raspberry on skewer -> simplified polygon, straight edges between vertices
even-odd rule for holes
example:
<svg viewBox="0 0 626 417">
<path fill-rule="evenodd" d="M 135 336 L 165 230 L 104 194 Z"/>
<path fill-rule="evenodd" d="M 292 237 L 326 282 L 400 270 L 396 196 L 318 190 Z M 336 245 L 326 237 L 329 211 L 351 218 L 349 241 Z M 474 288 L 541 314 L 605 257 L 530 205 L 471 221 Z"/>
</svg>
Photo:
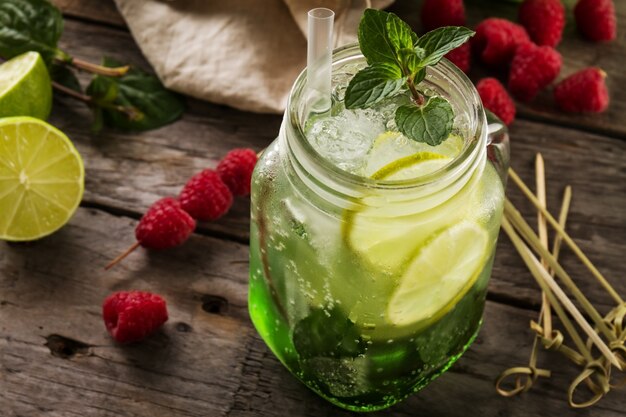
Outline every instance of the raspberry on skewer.
<svg viewBox="0 0 626 417">
<path fill-rule="evenodd" d="M 188 239 L 195 228 L 196 222 L 189 214 L 182 209 L 180 203 L 174 198 L 168 197 L 159 200 L 151 206 L 141 219 L 135 230 L 137 242 L 122 254 L 117 257 L 104 268 L 108 270 L 118 263 L 140 246 L 150 249 L 160 250 L 178 246 Z"/>
<path fill-rule="evenodd" d="M 223 181 L 235 196 L 243 196 L 250 194 L 251 179 L 254 168 L 258 159 L 258 155 L 254 150 L 247 148 L 232 149 L 218 164 L 217 171 Z"/>
</svg>

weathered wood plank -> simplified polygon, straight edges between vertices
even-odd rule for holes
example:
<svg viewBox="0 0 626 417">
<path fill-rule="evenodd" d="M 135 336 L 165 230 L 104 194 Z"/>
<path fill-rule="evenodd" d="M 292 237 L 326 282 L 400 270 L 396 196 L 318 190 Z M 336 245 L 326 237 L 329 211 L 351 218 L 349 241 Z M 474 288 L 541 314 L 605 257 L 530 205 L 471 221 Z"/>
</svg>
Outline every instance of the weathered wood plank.
<svg viewBox="0 0 626 417">
<path fill-rule="evenodd" d="M 535 100 L 530 104 L 518 103 L 518 113 L 520 117 L 549 123 L 580 128 L 626 138 L 626 127 L 621 116 L 626 113 L 626 91 L 622 88 L 626 83 L 626 73 L 623 69 L 623 56 L 626 49 L 626 31 L 619 29 L 617 41 L 607 43 L 593 43 L 585 40 L 577 33 L 572 17 L 570 16 L 563 40 L 558 49 L 563 57 L 563 68 L 557 81 L 587 66 L 599 66 L 608 73 L 607 83 L 611 94 L 611 105 L 605 113 L 598 115 L 575 115 L 563 113 L 554 108 L 551 90 L 547 89 Z M 56 0 L 57 5 L 69 16 L 79 16 L 106 23 L 118 24 L 123 21 L 116 10 L 112 0 Z M 468 25 L 472 27 L 483 19 L 494 15 L 516 19 L 516 3 L 479 0 L 467 0 Z M 421 28 L 420 13 L 421 2 L 410 0 L 397 0 L 390 10 L 395 12 L 417 29 Z M 80 56 L 85 48 L 101 52 L 99 42 L 93 44 L 84 42 L 80 36 L 68 32 L 64 38 L 67 41 L 75 40 L 80 50 L 69 49 Z M 615 1 L 618 26 L 622 29 L 626 24 L 626 2 Z M 477 80 L 489 73 L 478 65 L 475 58 L 471 78 Z M 506 81 L 506 74 L 501 74 L 500 78 Z"/>
<path fill-rule="evenodd" d="M 184 247 L 154 255 L 142 252 L 133 255 L 120 267 L 108 272 L 102 270 L 101 263 L 122 249 L 122 240 L 135 221 L 91 209 L 80 209 L 69 225 L 57 234 L 38 242 L 16 245 L 0 244 L 0 406 L 6 416 L 162 416 L 348 416 L 353 414 L 336 409 L 296 382 L 262 343 L 247 318 L 247 246 L 196 235 Z M 477 341 L 456 366 L 421 393 L 389 411 L 373 414 L 383 416 L 467 416 L 470 408 L 473 415 L 524 417 L 531 415 L 581 415 L 566 406 L 565 385 L 573 376 L 571 368 L 553 355 L 541 359 L 540 365 L 551 364 L 555 370 L 554 379 L 542 381 L 523 398 L 505 399 L 495 393 L 492 380 L 506 367 L 526 364 L 531 339 L 526 329 L 535 312 L 488 302 L 485 324 Z M 155 291 L 164 295 L 169 303 L 170 319 L 161 332 L 142 343 L 128 346 L 116 346 L 106 333 L 100 315 L 100 303 L 110 291 L 133 288 Z M 626 399 L 621 392 L 613 392 L 586 415 L 621 416 Z"/>
<path fill-rule="evenodd" d="M 119 13 L 113 0 L 52 0 L 52 3 L 56 5 L 67 16 L 83 18 L 124 28 L 126 24 L 120 13 Z"/>
</svg>

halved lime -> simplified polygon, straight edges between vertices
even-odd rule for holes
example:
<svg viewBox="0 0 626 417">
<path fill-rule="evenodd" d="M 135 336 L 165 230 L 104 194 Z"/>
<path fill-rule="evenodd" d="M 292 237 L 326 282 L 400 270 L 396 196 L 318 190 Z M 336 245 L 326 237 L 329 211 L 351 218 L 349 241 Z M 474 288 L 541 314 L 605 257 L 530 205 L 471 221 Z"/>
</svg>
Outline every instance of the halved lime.
<svg viewBox="0 0 626 417">
<path fill-rule="evenodd" d="M 387 320 L 393 325 L 404 326 L 427 320 L 431 323 L 446 314 L 463 296 L 471 287 L 479 275 L 488 255 L 489 233 L 481 226 L 471 221 L 462 221 L 453 225 L 436 235 L 427 243 L 422 246 L 404 273 L 390 299 L 387 309 Z"/>
<path fill-rule="evenodd" d="M 50 77 L 44 62 L 38 52 L 28 52 L 13 58 L 0 66 L 0 117 L 19 116 L 30 116 L 45 120 L 49 116 L 52 103 L 52 90 Z"/>
<path fill-rule="evenodd" d="M 62 132 L 45 122 L 31 117 L 13 117 L 0 119 L 0 239 L 12 241 L 24 241 L 38 239 L 54 232 L 66 224 L 76 210 L 82 198 L 84 187 L 84 169 L 82 159 L 69 139 Z"/>
</svg>

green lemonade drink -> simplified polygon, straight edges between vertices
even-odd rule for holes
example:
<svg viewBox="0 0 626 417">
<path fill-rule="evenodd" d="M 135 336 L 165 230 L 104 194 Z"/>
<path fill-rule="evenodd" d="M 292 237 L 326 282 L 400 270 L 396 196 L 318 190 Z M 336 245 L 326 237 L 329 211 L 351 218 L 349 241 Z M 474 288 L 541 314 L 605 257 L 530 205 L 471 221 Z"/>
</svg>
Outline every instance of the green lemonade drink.
<svg viewBox="0 0 626 417">
<path fill-rule="evenodd" d="M 411 140 L 399 132 L 394 116 L 396 109 L 412 100 L 406 88 L 366 109 L 345 109 L 345 89 L 355 73 L 367 65 L 357 45 L 337 50 L 333 56 L 332 109 L 322 114 L 311 113 L 306 94 L 304 74 L 296 81 L 279 137 L 264 153 L 253 175 L 249 307 L 253 324 L 272 351 L 294 375 L 321 396 L 339 406 L 360 412 L 385 408 L 416 392 L 450 367 L 468 347 L 479 331 L 500 223 L 504 196 L 502 175 L 508 160 L 508 144 L 491 142 L 483 109 L 471 83 L 458 69 L 445 60 L 430 68 L 420 87 L 432 97 L 445 97 L 456 112 L 453 127 L 447 139 L 436 147 Z"/>
</svg>

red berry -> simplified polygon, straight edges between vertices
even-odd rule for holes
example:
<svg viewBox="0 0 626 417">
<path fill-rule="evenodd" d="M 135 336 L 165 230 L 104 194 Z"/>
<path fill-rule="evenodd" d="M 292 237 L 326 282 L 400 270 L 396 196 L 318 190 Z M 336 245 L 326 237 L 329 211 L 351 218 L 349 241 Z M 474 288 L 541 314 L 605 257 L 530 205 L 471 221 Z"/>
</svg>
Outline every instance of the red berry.
<svg viewBox="0 0 626 417">
<path fill-rule="evenodd" d="M 454 49 L 444 56 L 463 71 L 463 72 L 467 73 L 470 71 L 471 63 L 471 51 L 470 44 L 467 42 Z"/>
<path fill-rule="evenodd" d="M 574 9 L 574 14 L 578 28 L 582 34 L 592 41 L 609 41 L 616 39 L 617 27 L 615 9 L 614 4 L 612 0 L 579 0 Z"/>
<path fill-rule="evenodd" d="M 539 91 L 551 83 L 559 74 L 562 62 L 561 56 L 554 48 L 547 46 L 538 46 L 528 42 L 518 47 L 516 51 L 510 67 L 508 86 L 511 93 L 517 98 L 522 101 L 529 101 L 533 99 Z"/>
<path fill-rule="evenodd" d="M 516 112 L 515 104 L 501 83 L 496 78 L 484 78 L 479 81 L 476 87 L 485 108 L 489 110 L 501 119 L 506 125 L 510 125 L 514 120 Z"/>
<path fill-rule="evenodd" d="M 476 35 L 471 39 L 472 47 L 480 56 L 483 62 L 488 65 L 498 66 L 507 65 L 515 53 L 517 46 L 530 41 L 530 39 L 524 27 L 505 19 L 500 19 L 496 17 L 483 20 L 476 28 Z"/>
<path fill-rule="evenodd" d="M 167 249 L 181 244 L 186 241 L 195 228 L 196 224 L 195 220 L 186 212 L 181 207 L 180 203 L 174 198 L 169 197 L 159 200 L 151 206 L 141 219 L 135 231 L 137 241 L 144 247 L 151 249 Z"/>
<path fill-rule="evenodd" d="M 428 31 L 445 26 L 461 26 L 465 25 L 465 12 L 463 2 L 462 0 L 425 0 L 422 7 L 421 13 L 422 23 L 425 30 Z"/>
<path fill-rule="evenodd" d="M 209 221 L 217 219 L 226 213 L 232 205 L 233 197 L 231 192 L 221 179 L 216 171 L 209 169 L 205 169 L 191 178 L 184 187 L 179 197 L 181 207 L 194 218 L 201 221 Z"/>
<path fill-rule="evenodd" d="M 571 75 L 559 83 L 554 90 L 554 98 L 557 105 L 561 110 L 568 112 L 601 112 L 607 109 L 609 102 L 609 94 L 605 83 L 606 73 L 599 68 L 591 67 L 583 70 Z"/>
<path fill-rule="evenodd" d="M 530 40 L 526 31 L 523 26 L 514 23 L 505 19 L 497 18 L 489 18 L 482 21 L 476 28 L 476 34 L 471 40 L 473 49 L 478 53 L 485 64 L 495 66 L 507 65 L 515 53 L 517 46 Z"/>
<path fill-rule="evenodd" d="M 111 335 L 117 342 L 124 343 L 133 342 L 141 340 L 153 333 L 164 323 L 168 320 L 168 315 L 165 301 L 160 296 L 146 292 L 132 291 L 130 292 L 121 292 L 113 293 L 104 300 L 102 308 L 102 313 L 106 328 Z"/>
<path fill-rule="evenodd" d="M 223 181 L 234 195 L 239 196 L 248 195 L 250 191 L 252 173 L 257 161 L 257 155 L 254 150 L 245 148 L 231 150 L 218 164 L 217 171 Z"/>
<path fill-rule="evenodd" d="M 545 45 L 553 47 L 559 44 L 565 24 L 565 9 L 560 0 L 525 0 L 519 10 L 519 21 L 523 25 L 534 42 L 538 45 Z"/>
</svg>

